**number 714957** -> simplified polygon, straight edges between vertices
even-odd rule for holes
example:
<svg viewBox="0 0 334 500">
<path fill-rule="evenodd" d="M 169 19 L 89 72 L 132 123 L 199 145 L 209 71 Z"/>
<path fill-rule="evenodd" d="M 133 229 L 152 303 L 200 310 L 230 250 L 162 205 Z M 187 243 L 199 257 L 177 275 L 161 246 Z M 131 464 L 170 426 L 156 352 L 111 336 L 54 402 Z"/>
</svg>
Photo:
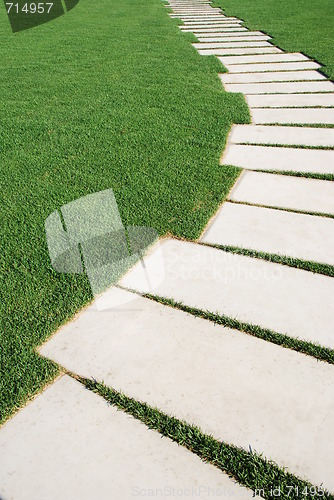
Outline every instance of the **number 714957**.
<svg viewBox="0 0 334 500">
<path fill-rule="evenodd" d="M 26 3 L 20 8 L 19 4 L 17 3 L 6 3 L 7 11 L 7 13 L 14 12 L 18 14 L 21 12 L 28 14 L 33 14 L 37 13 L 42 14 L 44 13 L 49 14 L 53 6 L 53 3 Z"/>
</svg>

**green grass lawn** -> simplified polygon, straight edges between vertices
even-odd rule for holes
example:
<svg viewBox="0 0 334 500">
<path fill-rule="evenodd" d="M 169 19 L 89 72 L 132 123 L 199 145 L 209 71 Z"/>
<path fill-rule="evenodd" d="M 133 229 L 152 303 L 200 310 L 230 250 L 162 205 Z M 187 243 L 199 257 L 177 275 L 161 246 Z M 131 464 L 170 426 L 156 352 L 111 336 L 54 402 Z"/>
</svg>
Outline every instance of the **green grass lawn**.
<svg viewBox="0 0 334 500">
<path fill-rule="evenodd" d="M 296 1 L 286 0 L 214 0 L 214 4 L 222 8 L 228 15 L 235 16 L 245 21 L 245 26 L 252 30 L 261 30 L 273 36 L 273 43 L 287 51 L 302 52 L 322 64 L 324 73 L 334 81 L 334 53 L 333 49 L 334 39 L 334 0 L 300 0 Z"/>
<path fill-rule="evenodd" d="M 97 2 L 82 0 L 74 10 L 52 22 L 27 31 L 12 34 L 4 7 L 0 9 L 0 135 L 1 241 L 0 274 L 1 279 L 0 332 L 0 422 L 5 419 L 57 374 L 57 367 L 36 354 L 33 349 L 92 298 L 86 277 L 58 274 L 51 269 L 43 224 L 49 214 L 66 203 L 85 195 L 109 188 L 114 190 L 124 225 L 148 225 L 157 229 L 161 235 L 167 233 L 186 238 L 196 238 L 226 195 L 238 175 L 238 168 L 220 168 L 219 161 L 231 123 L 248 122 L 248 110 L 242 96 L 225 93 L 217 76 L 220 66 L 216 58 L 201 58 L 177 27 L 177 22 L 169 19 L 161 0 L 101 0 Z"/>
</svg>

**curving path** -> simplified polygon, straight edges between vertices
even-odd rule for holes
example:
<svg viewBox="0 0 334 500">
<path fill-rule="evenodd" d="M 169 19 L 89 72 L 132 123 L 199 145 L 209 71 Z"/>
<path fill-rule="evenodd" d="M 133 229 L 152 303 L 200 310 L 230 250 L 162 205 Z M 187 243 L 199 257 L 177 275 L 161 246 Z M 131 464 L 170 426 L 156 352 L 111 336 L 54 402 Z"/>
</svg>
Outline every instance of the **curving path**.
<svg viewBox="0 0 334 500">
<path fill-rule="evenodd" d="M 334 492 L 333 458 L 334 438 L 334 365 L 316 359 L 316 352 L 331 353 L 334 348 L 334 279 L 330 276 L 262 259 L 261 255 L 277 255 L 322 266 L 334 266 L 334 185 L 328 176 L 321 179 L 313 177 L 334 173 L 334 129 L 323 126 L 334 123 L 334 85 L 319 72 L 320 65 L 299 53 L 286 53 L 271 44 L 269 36 L 261 32 L 247 30 L 239 19 L 225 15 L 206 0 L 170 0 L 171 17 L 182 19 L 181 31 L 194 33 L 198 40 L 194 45 L 201 55 L 217 55 L 229 72 L 219 75 L 227 92 L 243 92 L 251 110 L 252 124 L 233 126 L 220 164 L 240 166 L 244 170 L 229 196 L 196 243 L 166 238 L 155 245 L 143 262 L 135 265 L 117 286 L 102 296 L 106 308 L 93 305 L 64 327 L 40 349 L 40 353 L 57 362 L 71 372 L 89 378 L 93 377 L 137 400 L 143 401 L 202 429 L 219 440 L 262 454 L 295 475 Z M 63 482 L 49 472 L 58 466 L 62 477 L 66 477 L 67 498 L 88 498 L 97 493 L 93 486 L 100 482 L 99 498 L 131 498 L 134 493 L 124 487 L 124 481 L 146 492 L 167 483 L 181 490 L 204 484 L 223 489 L 227 498 L 253 498 L 253 491 L 242 488 L 224 474 L 168 440 L 159 441 L 157 435 L 132 419 L 107 408 L 99 397 L 83 390 L 80 384 L 65 375 L 0 430 L 0 447 L 5 451 L 0 459 L 0 481 L 8 498 L 20 498 L 19 481 L 28 483 L 26 498 L 36 498 L 35 471 L 42 472 L 38 487 L 42 498 Z M 198 317 L 198 310 L 228 318 L 235 330 Z M 188 312 L 151 300 L 155 297 L 174 300 L 188 307 Z M 27 444 L 20 465 L 16 452 L 23 438 Z M 254 252 L 247 255 L 228 252 L 226 246 Z M 293 349 L 280 346 L 280 339 L 285 339 Z M 198 498 L 210 498 L 208 492 L 203 489 Z M 94 470 L 85 466 L 90 461 L 97 464 Z M 39 453 L 31 448 L 38 439 Z"/>
</svg>

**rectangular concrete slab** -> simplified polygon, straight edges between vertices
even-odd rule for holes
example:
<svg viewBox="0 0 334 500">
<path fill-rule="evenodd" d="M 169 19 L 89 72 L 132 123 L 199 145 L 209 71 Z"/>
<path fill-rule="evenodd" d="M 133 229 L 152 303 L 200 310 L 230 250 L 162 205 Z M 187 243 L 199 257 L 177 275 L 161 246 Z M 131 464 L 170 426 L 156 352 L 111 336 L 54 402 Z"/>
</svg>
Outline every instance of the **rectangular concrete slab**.
<svg viewBox="0 0 334 500">
<path fill-rule="evenodd" d="M 325 76 L 316 71 L 310 70 L 306 70 L 304 71 L 278 71 L 254 72 L 235 74 L 225 74 L 219 75 L 223 84 L 244 83 L 269 82 L 287 82 L 302 81 L 321 80 L 325 80 Z"/>
<path fill-rule="evenodd" d="M 286 171 L 325 174 L 334 174 L 334 150 L 328 150 L 305 149 L 249 145 L 229 144 L 221 160 L 221 165 L 232 165 L 251 170 Z"/>
<path fill-rule="evenodd" d="M 300 53 L 283 53 L 281 50 L 280 54 L 271 54 L 252 56 L 226 57 L 219 58 L 223 64 L 227 64 L 231 65 L 236 64 L 247 64 L 258 63 L 287 62 L 291 62 L 304 61 L 309 60 L 307 57 Z"/>
<path fill-rule="evenodd" d="M 234 23 L 229 23 L 210 24 L 204 25 L 205 24 L 197 25 L 184 25 L 182 31 L 186 30 L 190 30 L 197 31 L 203 29 L 208 29 L 210 30 L 216 28 L 222 28 L 220 29 L 229 28 L 237 28 L 241 27 L 240 24 Z"/>
<path fill-rule="evenodd" d="M 190 9 L 184 10 L 186 9 L 179 10 L 181 9 L 173 10 L 174 13 L 176 18 L 178 18 L 182 20 L 188 20 L 182 18 L 183 15 L 187 15 L 190 16 L 190 21 L 193 21 L 192 17 L 200 16 L 205 18 L 203 19 L 199 19 L 205 22 L 207 21 L 205 20 L 210 20 L 213 14 L 215 14 L 218 18 L 218 20 L 224 20 L 225 18 L 220 15 L 219 12 L 213 12 L 209 10 L 194 10 Z"/>
<path fill-rule="evenodd" d="M 236 18 L 234 17 L 227 17 L 223 14 L 222 13 L 218 14 L 214 12 L 213 13 L 209 11 L 204 14 L 191 13 L 181 14 L 168 14 L 173 18 L 179 17 L 179 18 L 187 20 L 208 19 L 218 20 L 223 19 L 231 19 L 236 20 Z"/>
<path fill-rule="evenodd" d="M 218 15 L 220 14 L 220 13 L 219 9 L 215 10 L 209 7 L 210 8 L 205 7 L 195 8 L 189 8 L 181 7 L 183 8 L 174 7 L 172 11 L 176 14 L 193 14 L 191 15 L 198 14 L 204 14 L 208 13 L 210 14 L 214 13 Z"/>
<path fill-rule="evenodd" d="M 224 84 L 226 91 L 248 94 L 259 94 L 282 93 L 303 93 L 326 92 L 334 92 L 334 84 L 330 81 L 298 81 L 296 82 L 280 82 L 264 83 Z"/>
<path fill-rule="evenodd" d="M 194 32 L 195 36 L 197 33 L 200 37 L 208 39 L 219 36 L 220 37 L 224 38 L 231 37 L 231 36 L 239 39 L 247 39 L 255 37 L 257 37 L 261 38 L 265 36 L 269 38 L 268 36 L 263 33 L 259 31 L 252 31 L 254 32 L 247 31 L 247 32 L 228 33 L 222 33 L 222 34 L 214 32 L 212 34 L 211 32 L 207 33 L 201 33 Z"/>
<path fill-rule="evenodd" d="M 245 143 L 254 144 L 295 145 L 319 147 L 334 147 L 334 129 L 318 128 L 274 126 L 246 125 L 233 125 L 229 137 L 229 143 L 240 144 Z"/>
<path fill-rule="evenodd" d="M 205 15 L 195 15 L 197 16 L 191 15 L 174 15 L 170 17 L 178 18 L 184 21 L 192 22 L 201 21 L 240 21 L 236 19 L 238 18 L 232 17 L 226 17 L 222 15 L 209 14 Z"/>
<path fill-rule="evenodd" d="M 334 182 L 328 181 L 257 172 L 249 171 L 244 171 L 241 175 L 228 197 L 228 199 L 236 202 L 253 204 L 272 207 L 276 207 L 309 212 L 330 214 L 334 216 Z"/>
<path fill-rule="evenodd" d="M 255 41 L 241 40 L 243 41 L 232 42 L 234 41 L 214 42 L 208 42 L 210 41 L 205 42 L 193 43 L 193 46 L 198 49 L 210 49 L 230 47 L 272 47 L 270 46 L 272 45 L 265 41 Z"/>
<path fill-rule="evenodd" d="M 251 113 L 252 117 L 252 121 L 256 124 L 273 124 L 277 123 L 284 124 L 334 124 L 334 108 L 316 108 L 300 109 L 288 108 L 274 109 L 267 108 L 269 109 L 252 109 Z"/>
<path fill-rule="evenodd" d="M 204 27 L 217 27 L 222 26 L 222 27 L 231 25 L 234 26 L 238 26 L 242 23 L 239 21 L 231 21 L 227 20 L 225 21 L 221 20 L 223 21 L 202 21 L 192 22 L 184 21 L 184 25 L 182 25 L 189 28 Z"/>
<path fill-rule="evenodd" d="M 270 94 L 246 95 L 247 102 L 250 108 L 270 107 L 275 108 L 298 107 L 314 107 L 318 106 L 325 107 L 334 107 L 334 93 L 315 93 L 313 94 Z"/>
<path fill-rule="evenodd" d="M 214 28 L 190 28 L 179 27 L 183 32 L 204 33 L 233 33 L 233 34 L 242 32 L 243 33 L 247 32 L 247 29 L 243 27 L 230 27 L 220 28 L 222 27 Z"/>
<path fill-rule="evenodd" d="M 174 13 L 178 13 L 183 12 L 191 14 L 198 13 L 196 12 L 203 13 L 214 13 L 219 14 L 222 12 L 218 9 L 214 9 L 210 6 L 203 5 L 193 6 L 178 6 L 174 5 L 172 8 Z"/>
<path fill-rule="evenodd" d="M 332 466 L 334 398 L 334 371 L 331 366 L 301 354 L 187 314 L 183 312 L 137 296 L 126 291 L 114 289 L 114 295 L 122 294 L 128 302 L 128 306 L 99 313 L 90 308 L 85 311 L 73 322 L 66 325 L 41 349 L 41 353 L 81 376 L 96 378 L 134 398 L 145 402 L 181 419 L 195 424 L 218 439 L 240 446 L 248 451 L 250 447 L 316 484 L 322 483 L 330 489 L 334 489 Z M 232 498 L 226 493 L 214 497 Z"/>
<path fill-rule="evenodd" d="M 243 22 L 238 19 L 234 18 L 226 18 L 222 17 L 218 19 L 207 18 L 205 19 L 199 19 L 195 20 L 191 19 L 182 19 L 184 25 L 195 25 L 214 24 L 212 25 L 229 23 L 238 24 L 242 24 Z"/>
<path fill-rule="evenodd" d="M 190 6 L 178 6 L 174 5 L 173 7 L 172 5 L 173 11 L 173 13 L 180 13 L 182 12 L 190 14 L 199 13 L 210 13 L 221 14 L 221 10 L 219 9 L 215 9 L 210 6 L 206 5 Z"/>
<path fill-rule="evenodd" d="M 199 52 L 202 55 L 230 55 L 253 54 L 264 54 L 279 53 L 280 49 L 273 47 L 269 47 L 249 48 L 228 48 L 222 49 L 224 48 L 214 49 L 200 49 Z"/>
<path fill-rule="evenodd" d="M 171 299 L 199 309 L 225 315 L 249 323 L 305 340 L 317 342 L 326 347 L 334 348 L 334 317 L 332 310 L 334 295 L 334 280 L 328 277 L 258 259 L 235 254 L 193 243 L 166 240 L 162 244 L 165 278 L 154 290 L 154 294 Z M 149 286 L 145 280 L 145 269 L 136 265 L 119 283 L 124 287 L 142 292 L 148 291 Z M 153 252 L 146 259 L 146 268 L 155 268 L 158 255 Z"/>
<path fill-rule="evenodd" d="M 46 499 L 50 500 L 69 499 L 129 499 L 141 495 L 150 495 L 149 491 L 160 491 L 166 486 L 182 491 L 194 488 L 197 493 L 202 485 L 210 485 L 214 489 L 223 489 L 234 498 L 251 498 L 253 493 L 236 485 L 228 477 L 212 466 L 204 463 L 196 456 L 170 440 L 149 429 L 142 423 L 110 406 L 102 398 L 86 389 L 78 382 L 67 376 L 63 376 L 9 421 L 0 429 L 0 445 L 2 452 L 0 458 L 0 494 L 3 499 L 27 500 Z M 200 493 L 203 500 L 207 498 L 207 491 Z M 160 493 L 163 499 L 169 495 Z"/>
<path fill-rule="evenodd" d="M 303 61 L 299 62 L 281 62 L 273 63 L 233 64 L 229 64 L 225 63 L 225 67 L 227 68 L 230 73 L 249 73 L 262 72 L 285 71 L 303 71 L 312 69 L 316 69 L 321 68 L 319 64 L 313 61 Z"/>
<path fill-rule="evenodd" d="M 223 36 L 219 34 L 219 36 L 212 37 L 202 36 L 198 33 L 197 37 L 200 42 L 212 43 L 213 42 L 223 42 L 227 43 L 230 42 L 238 42 L 240 45 L 238 46 L 244 46 L 246 45 L 241 45 L 242 42 L 243 44 L 251 42 L 262 42 L 270 39 L 271 38 L 265 35 L 261 36 L 252 36 L 244 37 L 236 36 L 238 37 L 227 36 Z"/>
<path fill-rule="evenodd" d="M 217 245 L 238 247 L 273 254 L 277 254 L 299 259 L 334 265 L 334 219 L 314 215 L 310 215 L 275 209 L 254 206 L 243 204 L 225 202 L 214 219 L 201 238 L 201 242 Z"/>
</svg>

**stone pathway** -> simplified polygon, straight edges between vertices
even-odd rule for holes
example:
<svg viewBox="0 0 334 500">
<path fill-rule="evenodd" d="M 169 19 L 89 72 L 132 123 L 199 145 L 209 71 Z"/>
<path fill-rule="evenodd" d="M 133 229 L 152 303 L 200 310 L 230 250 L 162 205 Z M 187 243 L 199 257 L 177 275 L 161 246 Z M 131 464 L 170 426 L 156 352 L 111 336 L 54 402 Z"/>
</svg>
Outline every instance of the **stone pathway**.
<svg viewBox="0 0 334 500">
<path fill-rule="evenodd" d="M 185 497 L 187 491 L 194 491 L 199 498 L 206 499 L 208 488 L 229 498 L 247 500 L 252 498 L 252 492 L 239 486 L 213 466 L 204 463 L 195 455 L 154 431 L 150 431 L 140 422 L 108 405 L 102 398 L 87 390 L 77 381 L 64 375 L 3 427 L 0 433 L 0 486 L 2 499 L 72 500 L 111 499 L 129 500 L 135 497 L 157 496 L 165 490 L 165 498 L 174 491 Z"/>
<path fill-rule="evenodd" d="M 102 311 L 94 303 L 52 337 L 40 350 L 40 354 L 54 360 L 70 372 L 89 378 L 93 377 L 111 387 L 202 429 L 219 440 L 260 453 L 300 477 L 334 492 L 332 449 L 334 445 L 334 367 L 330 364 L 237 330 L 229 329 L 170 306 L 141 296 L 146 293 L 181 303 L 188 307 L 226 317 L 243 324 L 289 336 L 292 342 L 304 341 L 328 350 L 334 349 L 334 278 L 257 258 L 229 252 L 220 247 L 230 246 L 334 266 L 334 185 L 332 181 L 304 177 L 318 174 L 334 174 L 334 129 L 322 127 L 333 124 L 334 86 L 318 70 L 321 66 L 300 53 L 285 53 L 270 43 L 270 36 L 258 31 L 248 31 L 237 18 L 225 16 L 207 0 L 170 0 L 171 17 L 182 19 L 181 31 L 194 33 L 198 41 L 192 45 L 202 55 L 216 55 L 229 72 L 219 75 L 227 92 L 242 92 L 250 108 L 252 124 L 233 126 L 220 165 L 234 165 L 244 169 L 229 196 L 196 243 L 165 238 L 113 288 L 101 297 L 109 307 Z M 208 489 L 223 491 L 227 498 L 252 498 L 253 492 L 238 485 L 222 472 L 128 416 L 108 406 L 105 401 L 65 374 L 5 425 L 0 432 L 0 498 L 129 498 L 167 487 L 183 492 L 196 490 L 198 498 L 211 498 Z"/>
</svg>

